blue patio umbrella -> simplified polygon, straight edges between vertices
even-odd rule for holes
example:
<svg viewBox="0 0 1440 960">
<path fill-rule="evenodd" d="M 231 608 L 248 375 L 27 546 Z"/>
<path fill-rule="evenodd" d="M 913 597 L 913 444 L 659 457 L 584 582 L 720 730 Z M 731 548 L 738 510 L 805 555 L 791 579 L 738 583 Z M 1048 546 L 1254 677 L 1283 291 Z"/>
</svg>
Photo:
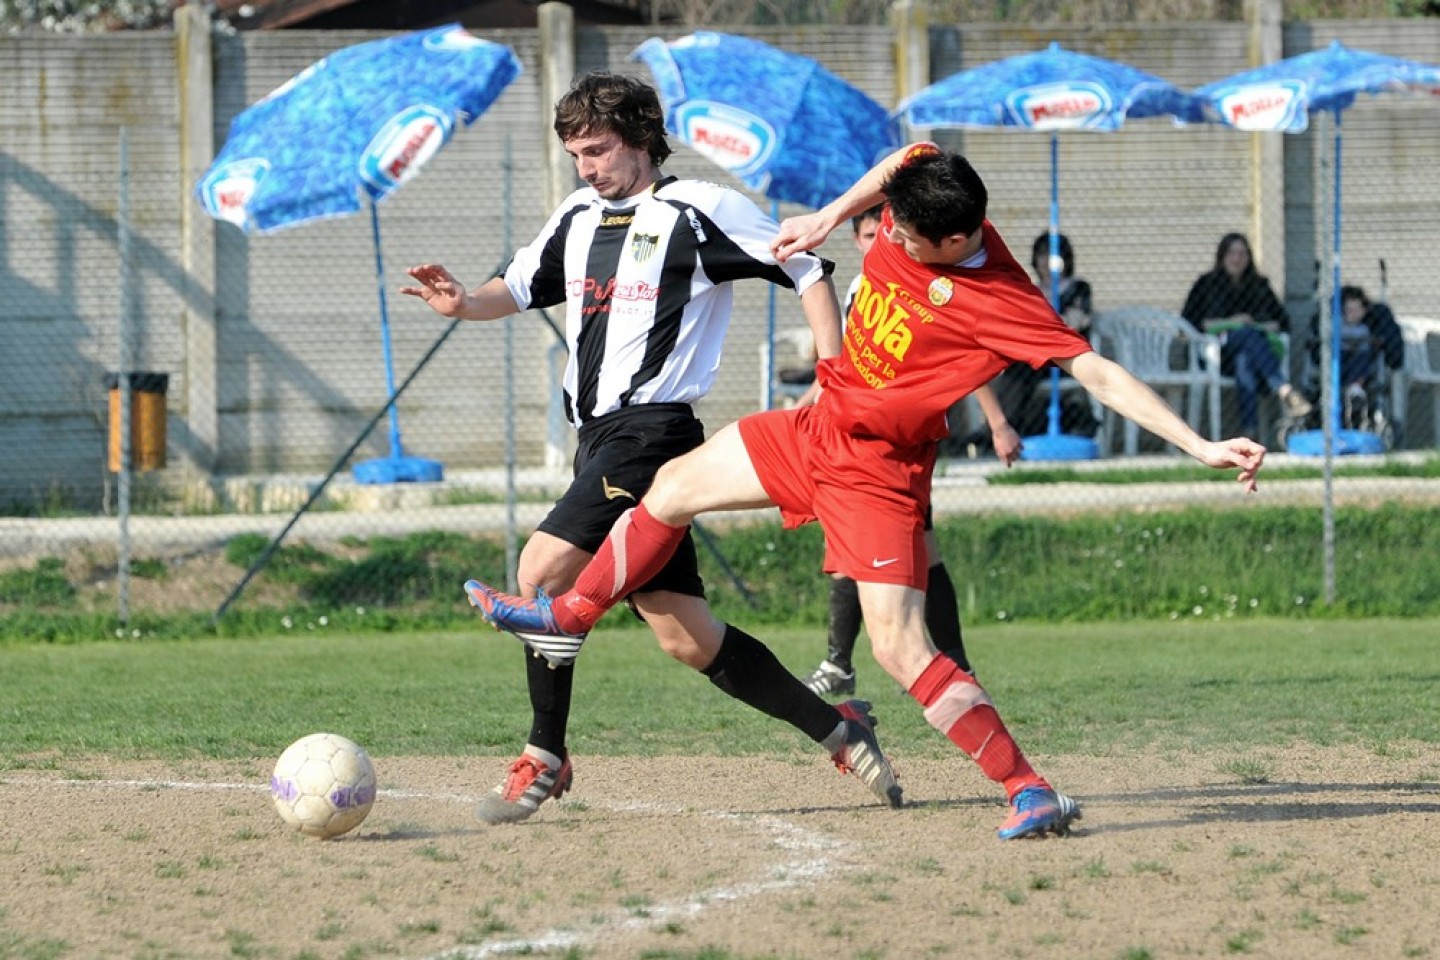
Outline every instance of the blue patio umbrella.
<svg viewBox="0 0 1440 960">
<path fill-rule="evenodd" d="M 1052 303 L 1058 310 L 1061 261 L 1059 249 L 1059 132 L 1067 130 L 1116 131 L 1129 119 L 1168 117 L 1199 122 L 1204 116 L 1199 101 L 1169 82 L 1125 64 L 1064 49 L 1052 42 L 1045 50 L 1014 56 L 950 75 L 902 101 L 894 113 L 913 127 L 1005 128 L 1049 132 L 1051 157 L 1050 262 Z M 1098 447 L 1091 438 L 1060 433 L 1060 370 L 1052 367 L 1047 432 L 1042 436 L 1024 438 L 1023 458 L 1038 460 L 1092 459 L 1098 455 Z"/>
<path fill-rule="evenodd" d="M 736 176 L 745 185 L 772 200 L 772 215 L 777 215 L 780 200 L 818 208 L 838 197 L 880 159 L 900 146 L 899 127 L 884 107 L 810 58 L 781 50 L 754 39 L 714 32 L 698 32 L 668 43 L 651 37 L 632 54 L 650 68 L 665 110 L 667 127 L 679 139 Z M 773 357 L 774 315 L 772 288 L 767 337 Z M 770 403 L 767 378 L 766 407 Z"/>
<path fill-rule="evenodd" d="M 195 190 L 207 213 L 255 235 L 369 209 L 374 242 L 384 365 L 389 400 L 390 456 L 357 464 L 353 473 L 360 482 L 432 481 L 442 479 L 438 462 L 404 455 L 394 403 L 395 383 L 383 274 L 377 205 L 410 178 L 451 138 L 456 128 L 471 125 L 521 72 L 519 61 L 508 47 L 480 39 L 453 24 L 343 48 L 316 62 L 234 118 L 226 142 Z"/>
<path fill-rule="evenodd" d="M 884 107 L 810 58 L 781 50 L 754 39 L 714 32 L 698 32 L 668 43 L 651 37 L 632 54 L 650 68 L 665 109 L 667 128 L 685 143 L 737 176 L 746 186 L 772 199 L 818 208 L 839 196 L 881 158 L 901 145 L 898 127 Z"/>
<path fill-rule="evenodd" d="M 1381 453 L 1385 447 L 1380 437 L 1364 431 L 1340 429 L 1341 245 L 1342 148 L 1341 113 L 1353 104 L 1357 95 L 1402 92 L 1440 94 L 1440 67 L 1380 54 L 1351 49 L 1334 40 L 1329 47 L 1288 58 L 1197 88 L 1193 93 L 1202 100 L 1210 119 L 1243 131 L 1305 132 L 1311 112 L 1330 111 L 1334 118 L 1333 236 L 1330 319 L 1331 368 L 1328 372 L 1328 401 L 1323 430 L 1291 433 L 1286 442 L 1290 452 L 1307 455 L 1324 455 L 1328 448 L 1337 454 Z"/>
</svg>

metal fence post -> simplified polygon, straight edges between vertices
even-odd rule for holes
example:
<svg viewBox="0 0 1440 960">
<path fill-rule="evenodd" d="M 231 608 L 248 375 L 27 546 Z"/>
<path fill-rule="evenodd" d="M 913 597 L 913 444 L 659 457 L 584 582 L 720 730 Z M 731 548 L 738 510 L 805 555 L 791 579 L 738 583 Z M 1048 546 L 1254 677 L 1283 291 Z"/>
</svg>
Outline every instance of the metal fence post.
<svg viewBox="0 0 1440 960">
<path fill-rule="evenodd" d="M 129 211 L 129 168 L 128 127 L 121 126 L 119 133 L 117 219 L 117 242 L 119 266 L 118 373 L 120 452 L 118 485 L 117 615 L 121 626 L 129 623 L 129 591 L 131 542 L 129 529 L 132 471 L 132 387 L 130 374 L 134 364 L 131 337 L 131 304 L 130 299 L 131 263 Z"/>
</svg>

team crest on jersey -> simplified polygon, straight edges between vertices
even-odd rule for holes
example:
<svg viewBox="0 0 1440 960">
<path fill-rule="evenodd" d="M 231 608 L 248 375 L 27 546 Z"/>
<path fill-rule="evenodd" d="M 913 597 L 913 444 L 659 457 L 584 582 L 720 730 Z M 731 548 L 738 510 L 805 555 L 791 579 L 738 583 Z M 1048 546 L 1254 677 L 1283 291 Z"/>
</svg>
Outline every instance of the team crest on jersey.
<svg viewBox="0 0 1440 960">
<path fill-rule="evenodd" d="M 931 281 L 928 288 L 928 298 L 931 304 L 937 306 L 942 306 L 949 302 L 953 295 L 953 284 L 951 280 L 942 276 Z"/>
<path fill-rule="evenodd" d="M 659 243 L 659 234 L 635 234 L 631 240 L 631 255 L 634 261 L 641 263 L 648 261 L 657 251 Z"/>
</svg>

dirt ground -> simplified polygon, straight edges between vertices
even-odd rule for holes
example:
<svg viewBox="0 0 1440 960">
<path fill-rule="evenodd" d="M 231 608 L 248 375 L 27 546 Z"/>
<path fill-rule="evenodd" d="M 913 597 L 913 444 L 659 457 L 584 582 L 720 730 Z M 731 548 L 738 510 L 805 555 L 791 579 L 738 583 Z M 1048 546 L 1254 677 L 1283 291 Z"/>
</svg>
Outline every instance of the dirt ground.
<svg viewBox="0 0 1440 960">
<path fill-rule="evenodd" d="M 1428 744 L 1381 749 L 1303 747 L 1250 756 L 1184 755 L 1037 758 L 1037 764 L 1084 805 L 1084 818 L 1069 838 L 1001 844 L 993 833 L 1004 812 L 997 792 L 966 760 L 897 762 L 908 806 L 896 812 L 872 803 L 864 789 L 817 759 L 577 758 L 576 790 L 523 825 L 489 829 L 473 819 L 473 804 L 504 767 L 501 759 L 374 757 L 382 791 L 368 820 L 347 837 L 322 843 L 288 831 L 265 792 L 271 762 L 174 764 L 39 759 L 0 774 L 0 958 L 372 957 L 475 958 L 517 953 L 609 958 L 1125 958 L 1235 956 L 1318 958 L 1440 957 L 1440 750 Z"/>
</svg>

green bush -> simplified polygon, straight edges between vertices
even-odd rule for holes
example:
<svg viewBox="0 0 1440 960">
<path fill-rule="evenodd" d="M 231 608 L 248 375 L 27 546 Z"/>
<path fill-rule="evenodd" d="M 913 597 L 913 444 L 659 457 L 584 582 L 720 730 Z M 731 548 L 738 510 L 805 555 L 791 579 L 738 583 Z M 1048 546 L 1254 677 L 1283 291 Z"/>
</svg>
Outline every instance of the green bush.
<svg viewBox="0 0 1440 960">
<path fill-rule="evenodd" d="M 1440 613 L 1440 594 L 1433 575 L 1440 563 L 1440 509 L 1389 505 L 1377 509 L 1345 508 L 1336 511 L 1336 603 L 1323 605 L 1322 516 L 1312 508 L 1275 507 L 1228 511 L 1197 509 L 1149 514 L 1068 517 L 970 516 L 945 519 L 937 525 L 937 540 L 960 601 L 962 617 L 970 621 L 1025 620 L 1064 621 L 1253 616 L 1429 616 Z M 825 625 L 827 585 L 819 572 L 823 543 L 814 525 L 790 534 L 769 525 L 739 528 L 721 538 L 722 550 L 756 601 L 749 610 L 738 588 L 724 578 L 716 563 L 702 552 L 702 568 L 717 611 L 742 621 Z"/>
<path fill-rule="evenodd" d="M 402 539 L 380 538 L 370 541 L 368 555 L 351 563 L 332 563 L 302 585 L 305 597 L 320 608 L 362 603 L 401 606 L 422 603 L 450 604 L 462 597 L 461 586 L 469 577 L 503 584 L 505 577 L 504 545 L 494 539 L 475 539 L 447 531 L 418 532 Z"/>
<path fill-rule="evenodd" d="M 9 603 L 30 606 L 58 606 L 69 602 L 75 596 L 75 588 L 69 581 L 64 572 L 62 560 L 53 556 L 39 559 L 34 568 L 10 570 L 0 575 L 0 603 Z"/>
<path fill-rule="evenodd" d="M 306 583 L 316 571 L 322 571 L 335 563 L 336 559 L 317 548 L 303 542 L 296 544 L 282 544 L 267 560 L 264 569 L 276 582 L 298 584 Z M 260 534 L 247 533 L 234 536 L 225 545 L 225 557 L 229 563 L 247 570 L 263 556 L 270 543 L 270 538 Z"/>
<path fill-rule="evenodd" d="M 1343 508 L 1336 511 L 1336 602 L 1324 604 L 1321 512 L 1313 508 L 1277 507 L 1217 511 L 1201 509 L 1126 515 L 1055 517 L 1005 515 L 943 518 L 935 530 L 966 622 L 1054 622 L 1257 617 L 1440 617 L 1440 594 L 1432 572 L 1440 567 L 1440 508 L 1391 504 L 1375 509 Z M 470 576 L 495 585 L 505 583 L 505 544 L 498 538 L 431 530 L 399 538 L 349 539 L 331 552 L 303 542 L 279 548 L 217 625 L 212 610 L 196 610 L 160 617 L 141 609 L 119 634 L 112 614 L 86 611 L 55 557 L 0 576 L 0 602 L 17 608 L 0 612 L 0 638 L 64 642 L 113 637 L 184 638 L 211 632 L 241 636 L 324 628 L 361 632 L 474 627 L 477 621 L 460 588 Z M 713 517 L 697 539 L 701 568 L 716 615 L 739 624 L 803 626 L 824 634 L 830 580 L 821 571 L 824 539 L 817 524 L 786 532 L 774 523 L 723 526 Z M 224 550 L 231 563 L 248 570 L 269 545 L 264 536 L 233 537 Z M 610 623 L 634 622 L 620 607 Z"/>
</svg>

